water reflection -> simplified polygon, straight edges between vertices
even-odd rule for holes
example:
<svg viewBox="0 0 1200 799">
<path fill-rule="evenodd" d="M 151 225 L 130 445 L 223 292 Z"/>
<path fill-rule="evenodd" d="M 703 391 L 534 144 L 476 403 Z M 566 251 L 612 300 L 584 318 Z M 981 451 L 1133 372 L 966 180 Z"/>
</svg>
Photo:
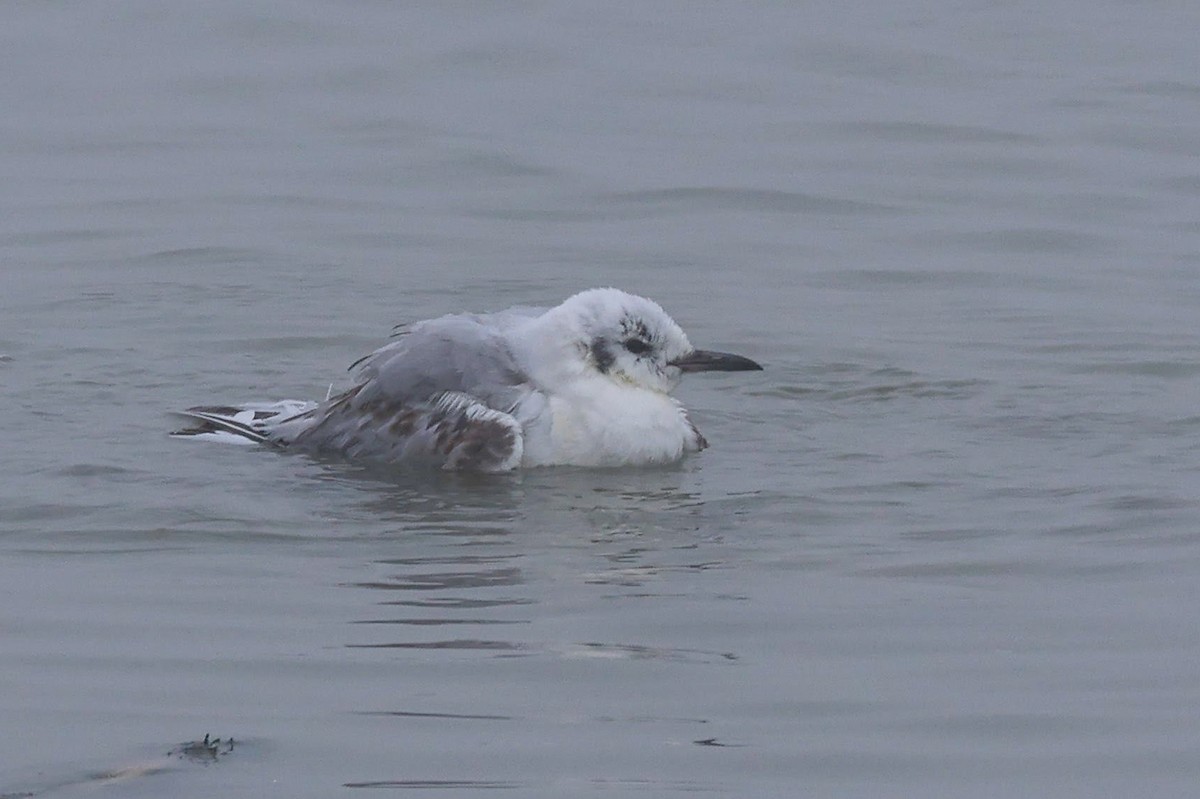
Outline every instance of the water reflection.
<svg viewBox="0 0 1200 799">
<path fill-rule="evenodd" d="M 380 735 L 471 754 L 443 760 L 417 754 L 400 758 L 389 773 L 355 774 L 345 787 L 405 790 L 529 789 L 527 764 L 489 758 L 485 743 L 500 733 L 508 740 L 536 742 L 551 749 L 570 739 L 586 750 L 606 739 L 668 741 L 685 748 L 718 750 L 731 744 L 702 718 L 680 713 L 662 713 L 624 689 L 603 687 L 610 681 L 644 688 L 660 679 L 663 670 L 742 668 L 739 653 L 713 647 L 708 633 L 680 634 L 670 622 L 696 603 L 745 599 L 707 584 L 707 575 L 724 570 L 737 555 L 725 536 L 753 496 L 720 497 L 706 502 L 699 471 L 681 467 L 616 473 L 566 470 L 537 471 L 491 479 L 430 475 L 398 481 L 379 474 L 357 473 L 350 476 L 358 501 L 351 513 L 380 520 L 366 546 L 372 557 L 353 566 L 357 574 L 338 585 L 358 595 L 341 649 L 357 661 L 395 674 L 396 686 L 345 710 Z M 643 790 L 708 790 L 706 782 L 682 783 L 600 772 L 581 782 L 580 788 L 610 785 Z M 596 613 L 614 600 L 628 606 Z M 666 625 L 645 624 L 648 613 Z"/>
<path fill-rule="evenodd" d="M 353 782 L 344 783 L 343 787 L 350 788 L 384 788 L 425 790 L 430 789 L 515 789 L 521 787 L 520 783 L 487 781 L 453 780 L 383 780 L 381 781 Z"/>
<path fill-rule="evenodd" d="M 721 652 L 682 648 L 661 647 L 642 645 L 589 642 L 563 651 L 564 657 L 578 657 L 612 659 L 655 660 L 668 660 L 693 663 L 716 663 L 737 661 L 739 656 L 730 652 Z"/>
<path fill-rule="evenodd" d="M 341 583 L 347 588 L 372 591 L 371 612 L 352 620 L 357 635 L 345 645 L 354 648 L 471 650 L 507 653 L 535 651 L 566 653 L 588 648 L 647 657 L 661 651 L 652 645 L 528 640 L 515 628 L 511 637 L 496 637 L 497 628 L 528 626 L 538 617 L 538 605 L 546 596 L 546 584 L 566 580 L 584 586 L 606 586 L 608 598 L 645 598 L 656 595 L 646 587 L 667 576 L 721 569 L 720 536 L 713 536 L 704 522 L 705 505 L 697 489 L 685 486 L 695 475 L 682 468 L 641 470 L 609 473 L 584 470 L 547 470 L 495 477 L 431 474 L 402 474 L 358 468 L 344 470 L 335 478 L 349 482 L 362 494 L 361 511 L 381 521 L 372 560 L 362 566 L 363 577 Z M 430 640 L 421 634 L 433 628 L 462 629 L 462 636 Z M 664 658 L 680 655 L 663 648 Z"/>
</svg>

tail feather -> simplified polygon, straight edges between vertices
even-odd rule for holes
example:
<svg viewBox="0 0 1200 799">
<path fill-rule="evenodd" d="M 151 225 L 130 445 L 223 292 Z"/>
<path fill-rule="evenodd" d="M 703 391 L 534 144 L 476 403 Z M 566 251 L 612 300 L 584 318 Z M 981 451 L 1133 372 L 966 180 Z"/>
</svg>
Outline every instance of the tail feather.
<svg viewBox="0 0 1200 799">
<path fill-rule="evenodd" d="M 189 421 L 189 426 L 171 433 L 177 437 L 191 437 L 200 436 L 239 442 L 249 442 L 272 445 L 280 443 L 271 436 L 271 431 L 281 423 L 293 420 L 309 412 L 315 407 L 315 403 L 288 400 L 276 403 L 250 403 L 239 406 L 196 406 L 173 414 Z"/>
</svg>

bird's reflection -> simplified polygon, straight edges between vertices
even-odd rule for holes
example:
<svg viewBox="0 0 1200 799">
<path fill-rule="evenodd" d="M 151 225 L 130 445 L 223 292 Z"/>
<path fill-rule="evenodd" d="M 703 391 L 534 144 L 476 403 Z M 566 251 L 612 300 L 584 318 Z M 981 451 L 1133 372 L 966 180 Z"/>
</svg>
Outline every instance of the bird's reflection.
<svg viewBox="0 0 1200 799">
<path fill-rule="evenodd" d="M 410 683 L 346 711 L 372 724 L 389 719 L 396 735 L 411 736 L 416 726 L 430 736 L 491 736 L 498 726 L 538 738 L 568 734 L 586 737 L 618 723 L 633 735 L 667 736 L 685 742 L 713 738 L 706 719 L 650 712 L 640 703 L 618 711 L 609 701 L 587 702 L 584 694 L 532 703 L 500 689 L 501 673 L 519 684 L 611 669 L 738 669 L 743 663 L 738 653 L 724 650 L 710 635 L 689 640 L 631 620 L 665 613 L 668 618 L 711 601 L 738 600 L 707 580 L 707 574 L 726 565 L 728 524 L 737 518 L 746 497 L 705 498 L 702 474 L 687 467 L 612 471 L 557 469 L 487 477 L 453 474 L 411 474 L 333 466 L 316 478 L 334 487 L 354 523 L 357 558 L 342 568 L 353 572 L 338 583 L 362 596 L 339 644 L 355 661 L 407 674 L 446 675 L 414 691 Z M 512 778 L 506 769 L 479 771 L 469 759 L 454 767 L 432 768 L 411 784 L 443 784 L 464 788 L 478 775 L 490 786 Z M 354 787 L 409 787 L 403 768 L 392 780 L 347 782 Z"/>
<path fill-rule="evenodd" d="M 355 578 L 342 581 L 344 587 L 372 592 L 371 608 L 353 621 L 350 648 L 476 649 L 510 653 L 599 651 L 608 645 L 584 641 L 536 641 L 525 630 L 539 614 L 539 605 L 557 601 L 564 586 L 604 588 L 598 599 L 653 597 L 655 580 L 720 568 L 720 535 L 708 528 L 697 472 L 683 467 L 622 470 L 551 469 L 492 476 L 404 472 L 329 464 L 314 479 L 351 488 L 357 498 L 351 511 L 355 519 L 373 518 L 370 560 L 358 566 Z M 612 642 L 612 652 L 643 652 L 627 642 Z M 680 590 L 659 586 L 662 595 L 678 596 Z"/>
</svg>

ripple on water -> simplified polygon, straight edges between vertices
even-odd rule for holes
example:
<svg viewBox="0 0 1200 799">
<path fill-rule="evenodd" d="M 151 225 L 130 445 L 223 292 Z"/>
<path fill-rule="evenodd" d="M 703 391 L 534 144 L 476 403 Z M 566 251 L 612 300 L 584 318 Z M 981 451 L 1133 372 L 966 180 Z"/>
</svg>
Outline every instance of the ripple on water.
<svg viewBox="0 0 1200 799">
<path fill-rule="evenodd" d="M 900 209 L 889 205 L 799 192 L 735 187 L 696 186 L 620 192 L 597 195 L 597 200 L 612 205 L 633 205 L 662 212 L 682 213 L 697 210 L 712 210 L 861 216 L 899 213 Z"/>
</svg>

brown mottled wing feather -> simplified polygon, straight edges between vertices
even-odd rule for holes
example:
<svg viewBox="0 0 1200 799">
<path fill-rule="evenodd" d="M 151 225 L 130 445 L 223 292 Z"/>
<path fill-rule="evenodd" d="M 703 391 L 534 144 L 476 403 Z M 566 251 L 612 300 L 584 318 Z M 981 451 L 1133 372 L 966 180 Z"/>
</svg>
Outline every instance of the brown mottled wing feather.
<svg viewBox="0 0 1200 799">
<path fill-rule="evenodd" d="M 443 392 L 423 402 L 407 403 L 379 395 L 363 398 L 363 383 L 324 404 L 303 421 L 302 428 L 287 444 L 292 447 L 312 451 L 336 452 L 351 457 L 390 463 L 437 466 L 444 469 L 488 472 L 505 471 L 517 467 L 523 453 L 523 438 L 520 424 L 509 414 L 489 407 L 470 395 L 459 392 Z"/>
</svg>

